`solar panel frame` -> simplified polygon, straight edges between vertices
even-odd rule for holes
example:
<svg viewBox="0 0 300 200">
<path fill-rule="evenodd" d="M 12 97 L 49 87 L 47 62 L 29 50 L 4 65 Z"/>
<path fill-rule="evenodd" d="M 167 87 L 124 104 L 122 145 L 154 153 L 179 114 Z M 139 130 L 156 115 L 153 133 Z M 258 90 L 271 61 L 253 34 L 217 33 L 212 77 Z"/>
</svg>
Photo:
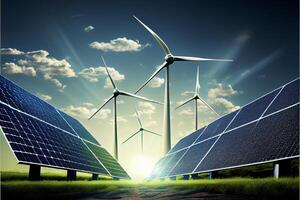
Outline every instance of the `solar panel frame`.
<svg viewBox="0 0 300 200">
<path fill-rule="evenodd" d="M 283 110 L 288 109 L 291 107 L 296 106 L 300 104 L 299 100 L 299 96 L 298 98 L 298 102 L 292 105 L 290 105 L 282 109 L 276 111 L 267 115 L 265 115 L 266 112 L 272 104 L 281 93 L 281 92 L 285 87 L 286 86 L 294 82 L 295 81 L 299 81 L 299 77 L 287 83 L 282 86 L 277 88 L 254 100 L 241 107 L 238 111 L 235 116 L 228 125 L 224 131 L 224 132 L 218 135 L 211 137 L 199 142 L 196 142 L 198 139 L 191 145 L 189 147 L 185 147 L 185 148 L 189 148 L 194 145 L 196 145 L 199 143 L 215 137 L 219 137 L 215 143 L 211 148 L 215 147 L 214 146 L 222 136 L 223 135 L 227 133 L 243 127 L 255 122 L 259 122 L 262 119 L 270 116 L 283 111 Z M 229 127 L 230 125 L 237 116 L 242 109 L 243 108 L 254 102 L 263 98 L 271 93 L 277 91 L 275 90 L 280 90 L 270 103 L 265 109 L 261 116 L 256 119 L 231 129 Z M 293 156 L 289 157 L 279 158 L 280 159 L 269 160 L 262 162 L 251 163 L 247 164 L 228 167 L 224 168 L 216 169 L 211 169 L 203 171 L 195 171 L 205 157 L 209 154 L 210 150 L 209 150 L 206 155 L 202 160 L 200 160 L 197 166 L 192 172 L 181 174 L 175 174 L 177 175 L 171 174 L 170 176 L 171 170 L 168 174 L 168 175 L 157 177 L 159 178 L 163 178 L 175 176 L 186 175 L 197 173 L 202 173 L 219 170 L 236 168 L 237 167 L 249 166 L 258 164 L 262 164 L 277 161 L 294 158 L 299 157 L 300 155 Z M 199 137 L 203 134 L 204 131 L 201 132 L 203 133 L 199 135 Z M 215 120 L 216 122 L 219 118 Z M 170 154 L 168 153 L 166 156 Z M 188 137 L 190 136 L 185 136 Z M 179 151 L 181 150 L 176 150 Z M 150 179 L 152 178 L 151 176 Z"/>
</svg>

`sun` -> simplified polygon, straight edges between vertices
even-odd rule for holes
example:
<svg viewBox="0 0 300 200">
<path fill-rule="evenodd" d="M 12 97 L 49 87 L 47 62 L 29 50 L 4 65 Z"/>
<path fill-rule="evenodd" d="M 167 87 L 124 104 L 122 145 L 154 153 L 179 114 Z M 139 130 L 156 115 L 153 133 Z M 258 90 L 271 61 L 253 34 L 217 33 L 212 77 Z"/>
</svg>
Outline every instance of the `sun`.
<svg viewBox="0 0 300 200">
<path fill-rule="evenodd" d="M 155 162 L 156 161 L 152 158 L 141 154 L 136 156 L 132 159 L 132 169 L 134 169 L 134 170 L 131 176 L 133 179 L 134 180 L 142 180 L 146 178 L 150 173 L 154 166 Z"/>
</svg>

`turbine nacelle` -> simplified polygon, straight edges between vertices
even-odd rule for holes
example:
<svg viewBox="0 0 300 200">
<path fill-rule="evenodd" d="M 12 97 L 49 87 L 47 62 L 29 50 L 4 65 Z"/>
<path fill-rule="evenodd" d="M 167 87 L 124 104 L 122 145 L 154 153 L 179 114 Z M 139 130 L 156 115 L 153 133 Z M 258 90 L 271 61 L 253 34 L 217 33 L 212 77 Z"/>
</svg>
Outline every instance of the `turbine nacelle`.
<svg viewBox="0 0 300 200">
<path fill-rule="evenodd" d="M 165 60 L 168 64 L 172 64 L 174 61 L 174 56 L 171 54 L 167 54 L 164 59 L 165 59 Z"/>
<path fill-rule="evenodd" d="M 118 96 L 120 94 L 119 90 L 115 88 L 113 91 L 113 94 L 114 96 Z"/>
</svg>

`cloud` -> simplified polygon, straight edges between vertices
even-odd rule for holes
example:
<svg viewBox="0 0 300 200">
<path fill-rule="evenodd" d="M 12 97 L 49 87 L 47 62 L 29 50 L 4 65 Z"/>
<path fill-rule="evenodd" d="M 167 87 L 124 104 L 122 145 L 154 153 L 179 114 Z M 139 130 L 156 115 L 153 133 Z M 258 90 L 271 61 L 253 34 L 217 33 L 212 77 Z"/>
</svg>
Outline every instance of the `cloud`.
<svg viewBox="0 0 300 200">
<path fill-rule="evenodd" d="M 106 72 L 105 67 L 98 66 L 100 67 L 92 67 L 86 68 L 82 70 L 78 73 L 78 76 L 83 78 L 91 82 L 98 82 L 100 77 L 103 76 L 107 77 L 105 83 L 104 88 L 112 88 L 112 87 L 111 83 L 108 77 Z M 120 81 L 125 80 L 125 75 L 118 72 L 115 68 L 111 67 L 108 67 L 108 70 L 114 81 Z"/>
<path fill-rule="evenodd" d="M 26 75 L 37 76 L 37 71 L 41 74 L 45 80 L 49 80 L 60 90 L 58 91 L 63 91 L 66 86 L 60 82 L 61 81 L 56 78 L 61 77 L 65 77 L 69 78 L 72 77 L 76 77 L 75 71 L 72 68 L 70 63 L 65 59 L 60 60 L 53 57 L 50 57 L 48 52 L 44 50 L 39 50 L 23 53 L 23 58 L 18 60 L 16 63 L 5 63 L 4 68 L 7 73 L 21 73 Z"/>
<path fill-rule="evenodd" d="M 187 109 L 182 110 L 177 114 L 181 115 L 185 115 L 190 116 L 194 115 L 194 113 L 191 108 L 187 108 Z"/>
<path fill-rule="evenodd" d="M 62 110 L 71 115 L 78 118 L 87 119 L 93 114 L 97 111 L 97 109 L 93 104 L 89 103 L 84 103 L 78 106 L 71 105 L 64 108 Z M 103 119 L 107 119 L 110 114 L 111 114 L 111 110 L 106 108 L 98 112 L 94 117 L 94 118 Z"/>
<path fill-rule="evenodd" d="M 53 100 L 52 99 L 52 97 L 48 95 L 44 94 L 37 93 L 37 96 L 41 98 L 42 100 L 47 101 Z"/>
<path fill-rule="evenodd" d="M 208 97 L 210 98 L 223 97 L 236 95 L 239 92 L 235 90 L 234 90 L 230 84 L 226 85 L 222 84 L 223 83 L 218 83 L 216 88 L 213 88 L 208 91 Z"/>
<path fill-rule="evenodd" d="M 194 92 L 192 91 L 185 91 L 181 93 L 181 96 L 188 96 L 190 94 L 194 94 Z"/>
<path fill-rule="evenodd" d="M 94 27 L 90 25 L 84 28 L 85 33 L 86 32 L 89 32 L 93 30 L 94 28 Z"/>
<path fill-rule="evenodd" d="M 36 70 L 32 67 L 20 66 L 14 63 L 5 63 L 3 66 L 3 70 L 8 74 L 22 74 L 30 76 L 36 76 Z"/>
<path fill-rule="evenodd" d="M 128 120 L 122 116 L 117 116 L 117 122 L 120 123 L 124 122 L 128 122 Z M 111 118 L 109 121 L 110 124 L 113 124 L 114 122 L 113 118 L 112 120 Z"/>
<path fill-rule="evenodd" d="M 161 87 L 164 83 L 164 78 L 155 77 L 149 82 L 148 86 L 152 88 L 156 88 Z"/>
<path fill-rule="evenodd" d="M 208 92 L 208 103 L 213 106 L 216 110 L 220 112 L 220 111 L 224 114 L 232 112 L 240 108 L 240 106 L 236 105 L 229 100 L 223 97 L 231 97 L 239 93 L 238 91 L 233 89 L 233 88 L 230 84 L 226 85 L 221 83 L 218 83 L 215 88 L 210 89 Z"/>
<path fill-rule="evenodd" d="M 152 103 L 148 102 L 138 102 L 138 110 L 140 115 L 146 115 L 150 118 L 148 119 L 152 119 L 152 115 L 156 112 L 156 105 L 155 107 Z"/>
<path fill-rule="evenodd" d="M 150 45 L 148 44 L 144 44 L 146 45 L 140 44 L 138 40 L 134 40 L 128 39 L 125 37 L 121 38 L 118 38 L 114 39 L 109 42 L 98 42 L 96 41 L 89 44 L 90 47 L 92 48 L 106 52 L 112 51 L 113 52 L 125 52 L 136 51 L 140 51 L 146 47 Z"/>
<path fill-rule="evenodd" d="M 14 48 L 1 48 L 1 55 L 22 55 L 25 53 Z"/>
</svg>

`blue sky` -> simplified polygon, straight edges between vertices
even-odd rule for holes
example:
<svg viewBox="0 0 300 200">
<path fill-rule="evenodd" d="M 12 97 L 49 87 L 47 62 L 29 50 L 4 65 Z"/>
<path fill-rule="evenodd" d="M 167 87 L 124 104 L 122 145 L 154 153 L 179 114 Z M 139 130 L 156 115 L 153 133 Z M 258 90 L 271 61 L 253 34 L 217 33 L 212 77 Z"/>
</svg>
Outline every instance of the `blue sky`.
<svg viewBox="0 0 300 200">
<path fill-rule="evenodd" d="M 120 89 L 133 92 L 143 83 L 163 60 L 164 53 L 150 35 L 132 16 L 135 15 L 162 37 L 174 54 L 212 58 L 222 58 L 235 59 L 232 63 L 205 62 L 201 63 L 177 63 L 171 66 L 171 98 L 173 106 L 192 95 L 185 91 L 194 91 L 196 66 L 200 64 L 200 73 L 201 95 L 221 114 L 227 113 L 245 104 L 287 82 L 298 77 L 299 71 L 299 28 L 299 9 L 298 1 L 240 1 L 236 0 L 226 1 L 193 1 L 189 0 L 172 2 L 166 1 L 57 1 L 32 1 L 2 0 L 1 11 L 1 33 L 2 39 L 1 74 L 14 81 L 26 89 L 43 98 L 53 105 L 66 111 L 82 121 L 95 136 L 108 150 L 112 150 L 112 142 L 110 137 L 112 133 L 111 115 L 112 105 L 108 105 L 96 120 L 86 121 L 87 116 L 107 98 L 111 95 L 112 88 L 106 88 L 106 78 L 100 56 L 103 55 L 115 78 Z M 162 132 L 162 107 L 135 101 L 127 98 L 120 98 L 119 107 L 120 122 L 119 127 L 121 140 L 129 136 L 138 127 L 136 119 L 132 116 L 136 102 L 142 112 L 144 123 L 148 123 L 149 128 L 157 132 Z M 193 130 L 193 104 L 173 113 L 173 143 Z M 145 89 L 140 94 L 152 99 L 163 101 L 163 83 L 164 73 L 160 72 L 158 79 Z M 138 139 L 130 144 L 136 144 L 136 149 L 130 150 L 130 146 L 122 145 L 120 150 L 129 156 L 122 156 L 121 161 L 130 172 L 129 157 L 139 150 Z M 200 124 L 204 125 L 216 117 L 200 104 Z M 160 157 L 160 151 L 146 146 L 144 151 L 155 160 Z M 159 150 L 159 138 L 149 136 L 148 143 L 156 142 Z"/>
</svg>

